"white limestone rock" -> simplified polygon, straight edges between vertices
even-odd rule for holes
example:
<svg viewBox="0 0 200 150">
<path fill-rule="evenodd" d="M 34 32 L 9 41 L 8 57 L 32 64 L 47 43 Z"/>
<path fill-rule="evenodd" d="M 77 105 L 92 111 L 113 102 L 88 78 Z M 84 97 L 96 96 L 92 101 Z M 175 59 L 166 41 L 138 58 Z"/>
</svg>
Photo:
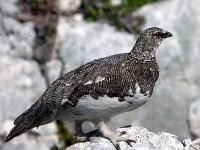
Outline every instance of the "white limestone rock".
<svg viewBox="0 0 200 150">
<path fill-rule="evenodd" d="M 0 84 L 1 82 L 0 89 L 0 121 L 0 149 L 5 150 L 13 150 L 11 149 L 20 150 L 49 150 L 51 146 L 58 143 L 58 137 L 56 134 L 56 127 L 54 127 L 50 124 L 40 127 L 39 126 L 39 130 L 34 129 L 33 131 L 29 132 L 22 135 L 18 137 L 7 143 L 2 143 L 5 137 L 13 126 L 14 118 L 18 117 L 22 113 L 35 102 L 44 91 L 45 91 L 46 87 L 45 81 L 41 74 L 39 70 L 39 66 L 33 61 L 25 60 L 20 58 L 16 58 L 8 56 L 0 57 Z"/>
<path fill-rule="evenodd" d="M 55 59 L 53 59 L 45 63 L 45 66 L 44 64 L 43 69 L 45 73 L 45 75 L 50 85 L 53 81 L 54 81 L 59 77 L 60 77 L 61 74 L 62 64 L 59 60 Z"/>
<path fill-rule="evenodd" d="M 62 18 L 62 16 L 59 20 L 58 25 L 58 43 L 59 47 L 58 48 L 63 59 L 65 63 L 65 68 L 66 68 L 64 72 L 66 72 L 76 68 L 88 62 L 98 58 L 107 56 L 118 53 L 127 52 L 131 50 L 133 46 L 134 42 L 134 40 L 133 35 L 124 32 L 120 32 L 115 29 L 109 25 L 96 22 L 97 23 L 87 23 L 83 21 L 82 22 L 74 20 L 73 18 Z"/>
<path fill-rule="evenodd" d="M 33 61 L 25 60 L 24 59 L 7 56 L 2 56 L 4 57 L 0 57 L 0 98 L 0 104 L 1 102 L 0 109 L 0 122 L 3 123 L 6 119 L 11 118 L 15 118 L 17 117 L 35 102 L 39 96 L 45 89 L 46 88 L 45 81 L 41 74 L 39 70 L 39 66 Z M 0 124 L 0 129 L 1 131 L 2 124 Z"/>
<path fill-rule="evenodd" d="M 57 0 L 56 3 L 57 6 L 60 11 L 64 12 L 68 12 L 75 11 L 79 8 L 81 4 L 81 0 Z"/>
<path fill-rule="evenodd" d="M 200 137 L 200 101 L 199 99 L 191 103 L 189 110 L 189 114 L 188 118 L 191 134 L 192 132 L 193 136 L 198 137 Z"/>
<path fill-rule="evenodd" d="M 10 0 L 6 1 L 0 1 L 0 49 L 0 53 L 1 55 L 5 54 L 7 55 L 11 55 L 15 57 L 19 57 L 29 59 L 31 59 L 33 54 L 32 48 L 34 43 L 35 37 L 34 27 L 34 23 L 32 22 L 28 22 L 22 23 L 17 20 L 13 17 L 18 13 L 19 13 L 18 7 L 16 6 L 17 0 Z"/>
<path fill-rule="evenodd" d="M 119 143 L 121 150 L 169 150 L 182 150 L 184 149 L 186 145 L 183 145 L 181 141 L 178 140 L 178 137 L 172 134 L 163 132 L 155 134 L 155 133 L 149 131 L 145 128 L 137 126 L 132 126 L 128 128 L 120 128 L 116 131 L 118 132 L 127 131 L 125 132 L 127 133 L 122 136 L 136 141 L 136 143 L 131 143 L 132 147 L 130 147 L 127 143 L 123 142 L 119 142 Z M 112 143 L 108 140 L 101 137 L 92 137 L 89 142 L 82 143 L 78 143 L 67 148 L 67 150 L 97 150 L 95 149 L 102 150 L 107 149 L 112 150 L 116 150 Z M 187 144 L 190 144 L 186 146 L 190 147 L 191 143 L 193 142 Z"/>
<path fill-rule="evenodd" d="M 18 0 L 8 0 L 4 1 L 6 0 L 1 0 L 0 3 L 1 14 L 0 12 L 1 15 L 2 13 L 6 15 L 13 15 L 20 12 L 19 11 L 19 10 L 16 4 L 17 4 Z"/>
<path fill-rule="evenodd" d="M 59 144 L 57 135 L 56 134 L 57 128 L 55 124 L 56 123 L 52 123 L 47 125 L 39 127 L 38 129 L 36 128 L 28 132 L 27 132 L 16 138 L 7 143 L 4 143 L 2 138 L 1 140 L 0 138 L 0 149 L 5 150 L 36 150 L 34 149 L 41 150 L 49 150 L 53 145 L 57 145 Z M 13 127 L 13 120 L 9 119 L 11 120 L 6 120 L 3 124 L 2 130 L 0 130 L 0 134 L 3 135 L 7 135 L 12 127 Z"/>
</svg>

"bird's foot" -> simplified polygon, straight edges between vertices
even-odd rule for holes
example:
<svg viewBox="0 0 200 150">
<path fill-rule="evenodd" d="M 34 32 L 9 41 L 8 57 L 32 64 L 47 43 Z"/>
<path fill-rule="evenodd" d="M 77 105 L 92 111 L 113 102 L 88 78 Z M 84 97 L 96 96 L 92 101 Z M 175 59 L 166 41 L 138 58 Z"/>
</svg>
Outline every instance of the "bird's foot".
<svg viewBox="0 0 200 150">
<path fill-rule="evenodd" d="M 85 136 L 84 136 L 80 135 L 82 136 L 75 134 L 74 133 L 73 138 L 74 138 L 78 141 L 76 142 L 86 142 L 87 141 L 87 137 Z"/>
<path fill-rule="evenodd" d="M 102 134 L 100 130 L 99 129 L 95 129 L 95 130 L 89 132 L 83 135 L 79 136 L 76 134 L 74 134 L 74 136 L 77 140 L 79 142 L 85 142 L 90 140 L 90 137 L 94 136 L 98 137 L 96 136 L 102 136 Z"/>
<path fill-rule="evenodd" d="M 88 138 L 92 137 L 93 136 L 97 136 L 95 137 L 100 136 L 102 136 L 102 132 L 98 129 L 96 129 L 94 130 L 89 132 L 85 134 Z"/>
<path fill-rule="evenodd" d="M 104 137 L 110 140 L 113 145 L 114 145 L 117 150 L 120 150 L 120 147 L 118 142 L 125 142 L 130 146 L 132 147 L 131 143 L 135 143 L 135 141 L 131 139 L 128 139 L 119 135 L 117 133 L 111 132 L 113 133 L 110 133 L 109 137 L 108 135 Z"/>
<path fill-rule="evenodd" d="M 121 136 L 127 133 L 126 131 L 121 131 L 123 132 L 119 132 L 118 135 Z"/>
<path fill-rule="evenodd" d="M 127 133 L 126 132 L 116 133 L 111 131 L 104 122 L 100 122 L 99 125 L 99 127 L 102 133 L 103 137 L 104 137 L 110 140 L 113 145 L 114 145 L 117 150 L 120 150 L 120 146 L 119 146 L 118 142 L 122 142 L 121 141 L 125 142 L 130 146 L 132 147 L 131 143 L 135 143 L 135 141 L 131 139 L 127 139 L 127 138 L 120 136 Z"/>
<path fill-rule="evenodd" d="M 125 126 L 119 128 L 129 128 L 133 125 L 127 125 Z"/>
</svg>

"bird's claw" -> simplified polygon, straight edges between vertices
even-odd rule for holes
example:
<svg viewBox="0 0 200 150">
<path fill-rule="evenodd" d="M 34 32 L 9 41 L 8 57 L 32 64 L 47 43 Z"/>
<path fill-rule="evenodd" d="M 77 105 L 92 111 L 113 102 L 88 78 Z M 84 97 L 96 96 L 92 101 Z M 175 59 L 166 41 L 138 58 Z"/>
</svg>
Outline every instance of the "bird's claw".
<svg viewBox="0 0 200 150">
<path fill-rule="evenodd" d="M 95 130 L 91 131 L 87 133 L 82 136 L 78 136 L 77 134 L 72 135 L 74 136 L 72 137 L 77 139 L 77 141 L 82 142 L 90 141 L 90 137 L 95 136 L 95 137 L 102 136 L 102 132 L 98 129 Z"/>
<path fill-rule="evenodd" d="M 114 145 L 116 149 L 117 150 L 121 150 L 120 146 L 118 145 L 120 144 L 115 144 L 117 145 Z"/>
<path fill-rule="evenodd" d="M 119 128 L 129 128 L 133 125 L 127 125 L 125 126 Z"/>
<path fill-rule="evenodd" d="M 125 142 L 130 146 L 132 147 L 131 143 L 136 143 L 136 141 L 131 139 L 127 139 L 123 142 Z"/>
<path fill-rule="evenodd" d="M 102 136 L 103 135 L 101 131 L 98 129 L 91 131 L 85 134 L 85 137 L 86 135 L 89 139 L 91 136 L 97 136 L 95 137 L 100 136 Z"/>
<path fill-rule="evenodd" d="M 118 134 L 121 136 L 127 133 L 126 131 L 123 131 Z"/>
<path fill-rule="evenodd" d="M 75 134 L 77 133 L 73 134 L 73 138 L 77 138 L 77 134 Z"/>
<path fill-rule="evenodd" d="M 76 134 L 74 134 L 73 137 L 74 138 L 79 142 L 84 142 L 88 141 L 87 137 L 85 136 L 79 136 Z"/>
<path fill-rule="evenodd" d="M 131 147 L 132 147 L 131 143 L 134 142 L 132 143 L 136 143 L 135 140 L 129 139 L 127 139 L 123 142 L 125 142 Z M 115 146 L 116 150 L 121 150 L 119 143 L 115 144 L 117 145 L 113 144 Z"/>
</svg>

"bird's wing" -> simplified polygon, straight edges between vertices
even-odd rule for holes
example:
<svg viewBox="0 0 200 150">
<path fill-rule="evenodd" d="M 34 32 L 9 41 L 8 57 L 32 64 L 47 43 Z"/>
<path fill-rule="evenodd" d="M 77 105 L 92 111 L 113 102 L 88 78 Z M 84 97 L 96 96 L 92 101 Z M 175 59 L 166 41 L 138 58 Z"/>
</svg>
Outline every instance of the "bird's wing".
<svg viewBox="0 0 200 150">
<path fill-rule="evenodd" d="M 129 73 L 129 69 L 125 67 L 125 62 L 127 66 L 126 58 L 122 59 L 118 59 L 118 57 L 123 57 L 121 56 L 116 56 L 115 54 L 115 56 L 107 58 L 99 59 L 89 63 L 77 69 L 74 73 L 74 74 L 77 78 L 76 86 L 73 90 L 70 95 L 69 94 L 66 101 L 65 99 L 65 104 L 69 104 L 73 106 L 77 106 L 76 105 L 81 98 L 85 95 L 89 95 L 93 97 L 94 99 L 98 99 L 99 96 L 103 96 L 106 95 L 110 97 L 121 97 L 125 96 L 126 92 L 128 89 L 127 85 L 128 85 L 132 84 L 130 82 L 131 74 Z"/>
</svg>

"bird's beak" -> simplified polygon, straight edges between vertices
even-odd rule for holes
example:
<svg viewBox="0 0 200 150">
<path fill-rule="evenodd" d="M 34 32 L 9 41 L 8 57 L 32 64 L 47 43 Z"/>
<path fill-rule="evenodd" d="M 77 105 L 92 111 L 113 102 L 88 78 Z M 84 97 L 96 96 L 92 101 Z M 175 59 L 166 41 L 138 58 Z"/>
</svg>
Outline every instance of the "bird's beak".
<svg viewBox="0 0 200 150">
<path fill-rule="evenodd" d="M 173 34 L 169 32 L 164 32 L 166 33 L 163 33 L 162 37 L 165 38 L 172 37 L 173 35 Z"/>
</svg>

